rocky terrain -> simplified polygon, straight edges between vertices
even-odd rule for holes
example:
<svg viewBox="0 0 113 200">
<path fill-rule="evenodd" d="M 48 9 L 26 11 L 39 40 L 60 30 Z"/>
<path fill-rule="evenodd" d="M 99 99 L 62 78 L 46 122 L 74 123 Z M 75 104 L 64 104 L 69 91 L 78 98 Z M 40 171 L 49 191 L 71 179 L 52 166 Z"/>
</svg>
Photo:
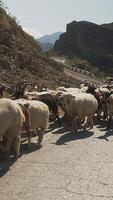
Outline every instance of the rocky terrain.
<svg viewBox="0 0 113 200">
<path fill-rule="evenodd" d="M 70 58 L 75 57 L 80 57 L 80 58 L 88 60 L 92 65 L 97 66 L 100 70 L 108 72 L 112 72 L 113 70 L 112 68 L 113 64 L 113 24 L 106 24 L 98 25 L 90 22 L 84 21 L 76 22 L 78 21 L 74 21 L 68 24 L 67 25 L 66 32 L 62 34 L 61 35 L 59 40 L 57 40 L 54 46 L 54 50 L 61 55 L 64 55 L 70 57 Z"/>
<path fill-rule="evenodd" d="M 66 84 L 68 82 L 71 84 L 75 84 L 77 80 L 69 78 L 64 72 L 64 66 L 45 56 L 41 53 L 41 49 L 38 43 L 34 39 L 34 38 L 23 31 L 21 26 L 20 26 L 16 23 L 16 19 L 15 17 L 11 17 L 7 14 L 5 10 L 0 7 L 0 72 L 1 70 L 0 77 L 0 83 L 4 83 L 8 85 L 16 84 L 18 82 L 22 80 L 28 80 L 32 82 L 37 82 L 48 85 L 50 88 L 53 87 Z"/>
</svg>

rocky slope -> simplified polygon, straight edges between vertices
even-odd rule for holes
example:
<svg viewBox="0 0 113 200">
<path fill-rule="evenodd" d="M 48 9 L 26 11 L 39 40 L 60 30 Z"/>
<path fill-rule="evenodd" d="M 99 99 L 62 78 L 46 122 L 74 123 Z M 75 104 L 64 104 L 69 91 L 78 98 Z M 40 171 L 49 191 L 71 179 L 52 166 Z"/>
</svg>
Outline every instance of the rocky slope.
<svg viewBox="0 0 113 200">
<path fill-rule="evenodd" d="M 67 27 L 66 32 L 61 35 L 59 40 L 57 40 L 54 46 L 54 50 L 58 53 L 62 55 L 62 54 L 70 57 L 75 57 L 75 56 L 79 57 L 83 59 L 86 59 L 94 65 L 98 66 L 101 70 L 110 71 L 112 72 L 113 60 L 113 24 L 107 24 L 99 25 L 92 23 L 84 21 L 79 22 L 75 21 L 74 21 L 69 24 L 67 24 Z"/>
<path fill-rule="evenodd" d="M 41 47 L 42 52 L 46 52 L 52 49 L 54 45 L 50 43 L 46 43 L 38 42 Z"/>
<path fill-rule="evenodd" d="M 24 32 L 21 27 L 16 22 L 15 18 L 13 18 L 8 15 L 7 14 L 5 10 L 0 7 L 0 73 L 0 83 L 12 84 L 16 84 L 17 82 L 25 79 L 30 81 L 33 82 L 37 82 L 41 83 L 46 84 L 51 88 L 55 86 L 56 85 L 60 85 L 64 84 L 68 82 L 73 85 L 76 81 L 68 77 L 64 72 L 64 66 L 59 64 L 51 59 L 46 57 L 41 53 L 41 49 L 37 42 L 38 41 L 35 41 L 33 37 Z"/>
</svg>

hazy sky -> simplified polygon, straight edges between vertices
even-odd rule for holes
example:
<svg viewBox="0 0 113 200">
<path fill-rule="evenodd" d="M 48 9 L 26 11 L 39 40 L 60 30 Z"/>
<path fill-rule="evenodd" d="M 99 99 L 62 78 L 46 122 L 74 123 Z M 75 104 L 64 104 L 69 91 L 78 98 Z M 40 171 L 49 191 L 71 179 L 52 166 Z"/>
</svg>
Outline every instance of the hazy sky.
<svg viewBox="0 0 113 200">
<path fill-rule="evenodd" d="M 20 24 L 27 32 L 33 35 L 38 38 L 38 37 L 42 35 L 49 34 L 59 31 L 65 32 L 66 28 L 66 24 L 69 23 L 74 20 L 78 21 L 82 21 L 84 20 L 92 22 L 99 24 L 104 23 L 108 23 L 113 22 L 113 0 L 4 0 L 5 5 L 9 8 L 8 9 L 12 15 L 16 16 Z"/>
</svg>

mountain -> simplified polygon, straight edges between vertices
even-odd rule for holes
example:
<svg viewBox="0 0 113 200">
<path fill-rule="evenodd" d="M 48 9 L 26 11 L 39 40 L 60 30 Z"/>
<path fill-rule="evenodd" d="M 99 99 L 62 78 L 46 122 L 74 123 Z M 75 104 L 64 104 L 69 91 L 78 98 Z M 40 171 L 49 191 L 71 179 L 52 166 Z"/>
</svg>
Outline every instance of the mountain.
<svg viewBox="0 0 113 200">
<path fill-rule="evenodd" d="M 42 37 L 37 40 L 39 43 L 42 49 L 42 51 L 47 51 L 52 48 L 53 48 L 53 46 L 57 39 L 58 41 L 59 37 L 62 33 L 63 32 L 57 32 L 49 35 L 46 35 Z"/>
<path fill-rule="evenodd" d="M 18 82 L 20 81 L 27 80 L 32 82 L 36 82 L 39 84 L 45 84 L 51 88 L 57 85 L 61 85 L 68 81 L 69 81 L 71 85 L 73 83 L 76 81 L 68 77 L 69 76 L 64 73 L 64 66 L 59 64 L 53 60 L 46 56 L 41 53 L 41 49 L 40 46 L 36 40 L 31 36 L 25 32 L 23 30 L 21 26 L 17 24 L 16 19 L 15 17 L 12 17 L 8 15 L 4 9 L 0 7 L 0 83 L 4 83 L 9 86 L 10 85 L 14 85 Z"/>
<path fill-rule="evenodd" d="M 42 52 L 45 52 L 53 48 L 54 45 L 50 43 L 46 43 L 38 42 L 41 48 Z"/>
<path fill-rule="evenodd" d="M 109 29 L 113 30 L 113 21 L 112 23 L 104 24 L 100 25 L 103 27 L 109 28 Z"/>
<path fill-rule="evenodd" d="M 54 44 L 56 41 L 57 39 L 58 41 L 59 37 L 62 33 L 63 32 L 56 32 L 54 33 L 49 35 L 45 35 L 37 40 L 42 43 L 47 43 Z"/>
<path fill-rule="evenodd" d="M 76 22 L 78 21 L 72 21 L 71 23 L 67 24 L 66 31 L 65 33 L 61 34 L 59 40 L 55 41 L 54 49 L 56 53 L 70 57 L 78 57 L 87 60 L 93 65 L 98 66 L 100 70 L 106 71 L 113 72 L 112 65 L 113 67 L 113 23 L 109 24 L 105 24 L 99 25 L 89 22 L 85 21 Z"/>
</svg>

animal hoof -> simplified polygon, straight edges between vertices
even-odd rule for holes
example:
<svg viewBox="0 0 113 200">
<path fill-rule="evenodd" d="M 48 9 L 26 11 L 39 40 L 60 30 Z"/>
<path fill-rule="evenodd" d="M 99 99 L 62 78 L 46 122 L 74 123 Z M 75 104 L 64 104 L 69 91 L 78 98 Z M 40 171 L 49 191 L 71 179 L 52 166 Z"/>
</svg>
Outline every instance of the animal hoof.
<svg viewBox="0 0 113 200">
<path fill-rule="evenodd" d="M 43 146 L 42 143 L 39 142 L 37 143 L 39 147 L 42 147 Z"/>
<path fill-rule="evenodd" d="M 104 130 L 109 131 L 110 131 L 110 127 L 108 127 Z"/>
</svg>

